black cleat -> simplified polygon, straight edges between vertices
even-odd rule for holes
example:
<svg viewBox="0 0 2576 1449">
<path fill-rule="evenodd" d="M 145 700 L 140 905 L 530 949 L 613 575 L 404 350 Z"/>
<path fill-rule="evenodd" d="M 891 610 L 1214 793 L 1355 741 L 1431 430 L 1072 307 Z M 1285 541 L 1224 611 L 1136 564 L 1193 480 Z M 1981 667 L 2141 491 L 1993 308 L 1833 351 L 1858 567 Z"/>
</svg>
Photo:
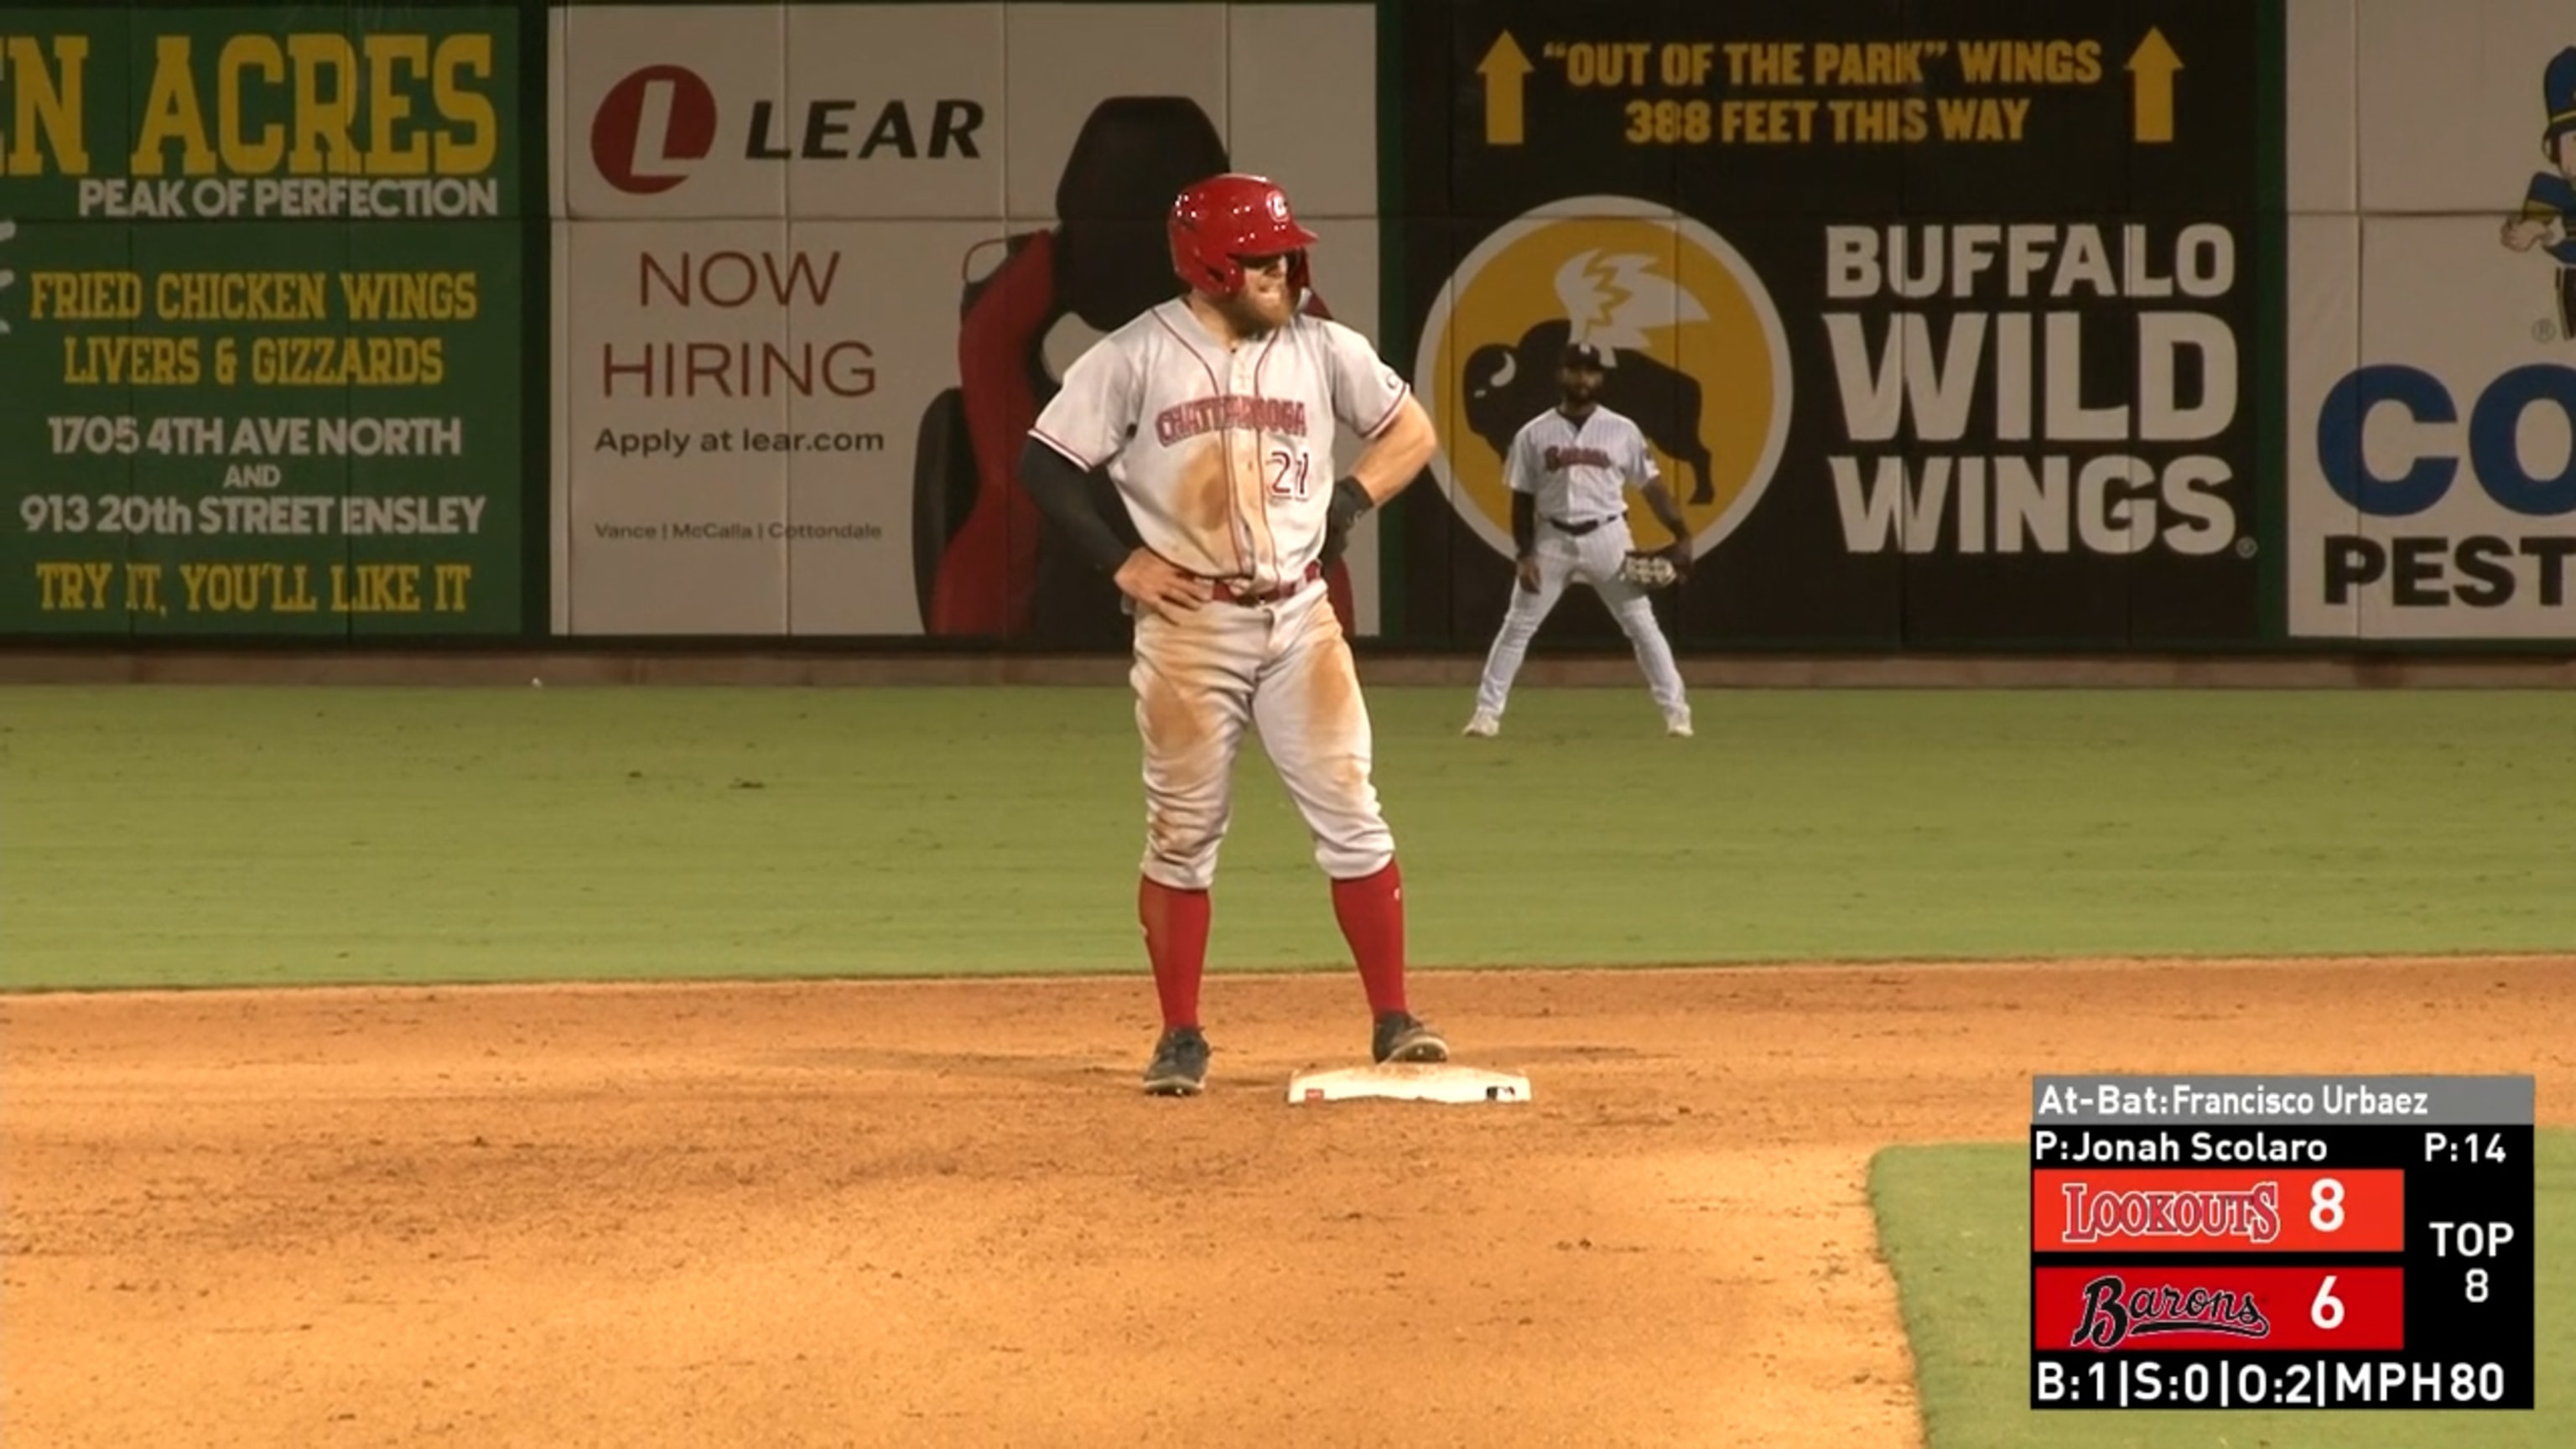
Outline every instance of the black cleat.
<svg viewBox="0 0 2576 1449">
<path fill-rule="evenodd" d="M 1435 1029 L 1406 1012 L 1388 1012 L 1377 1017 L 1373 1037 L 1372 1055 L 1375 1062 L 1435 1063 L 1448 1061 L 1448 1045 Z"/>
<path fill-rule="evenodd" d="M 1143 1089 L 1150 1094 L 1178 1096 L 1197 1095 L 1204 1090 L 1210 1053 L 1210 1049 L 1202 1031 L 1195 1027 L 1167 1030 L 1158 1041 L 1153 1057 L 1142 1076 Z"/>
</svg>

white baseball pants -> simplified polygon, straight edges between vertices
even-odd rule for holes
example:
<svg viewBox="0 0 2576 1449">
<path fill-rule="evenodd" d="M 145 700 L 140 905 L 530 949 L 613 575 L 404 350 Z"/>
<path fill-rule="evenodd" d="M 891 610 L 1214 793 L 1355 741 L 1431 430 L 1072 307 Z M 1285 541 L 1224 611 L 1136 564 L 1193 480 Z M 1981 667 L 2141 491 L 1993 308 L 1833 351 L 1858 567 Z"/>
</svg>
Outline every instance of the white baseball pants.
<svg viewBox="0 0 2576 1449">
<path fill-rule="evenodd" d="M 1233 770 L 1247 723 L 1253 727 L 1313 837 L 1315 863 L 1331 879 L 1353 879 L 1373 874 L 1393 859 L 1393 841 L 1372 782 L 1372 731 L 1349 646 L 1322 581 L 1312 581 L 1287 600 L 1253 606 L 1218 600 L 1173 617 L 1139 611 L 1131 676 L 1142 747 L 1148 838 L 1141 868 L 1146 876 L 1176 890 L 1208 889 L 1214 878 L 1219 848 L 1230 820 Z"/>
<path fill-rule="evenodd" d="M 1499 718 L 1531 642 L 1570 584 L 1579 581 L 1594 587 L 1630 642 L 1655 702 L 1669 718 L 1685 706 L 1684 687 L 1670 644 L 1663 635 L 1647 594 L 1617 576 L 1633 538 L 1623 518 L 1580 536 L 1569 535 L 1541 519 L 1534 548 L 1540 579 L 1535 593 L 1513 583 L 1508 608 L 1485 663 L 1475 705 L 1479 712 Z"/>
</svg>

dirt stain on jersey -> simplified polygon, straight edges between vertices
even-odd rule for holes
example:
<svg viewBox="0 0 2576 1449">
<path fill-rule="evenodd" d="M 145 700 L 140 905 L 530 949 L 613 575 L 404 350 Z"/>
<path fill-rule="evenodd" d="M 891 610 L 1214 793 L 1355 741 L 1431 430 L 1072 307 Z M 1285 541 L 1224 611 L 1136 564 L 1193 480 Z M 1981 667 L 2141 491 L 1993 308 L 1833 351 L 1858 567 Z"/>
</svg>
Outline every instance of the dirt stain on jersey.
<svg viewBox="0 0 2576 1449">
<path fill-rule="evenodd" d="M 1244 566 L 1235 536 L 1232 486 L 1223 436 L 1202 437 L 1191 448 L 1179 471 L 1175 518 L 1209 561 L 1221 569 L 1240 570 Z"/>
</svg>

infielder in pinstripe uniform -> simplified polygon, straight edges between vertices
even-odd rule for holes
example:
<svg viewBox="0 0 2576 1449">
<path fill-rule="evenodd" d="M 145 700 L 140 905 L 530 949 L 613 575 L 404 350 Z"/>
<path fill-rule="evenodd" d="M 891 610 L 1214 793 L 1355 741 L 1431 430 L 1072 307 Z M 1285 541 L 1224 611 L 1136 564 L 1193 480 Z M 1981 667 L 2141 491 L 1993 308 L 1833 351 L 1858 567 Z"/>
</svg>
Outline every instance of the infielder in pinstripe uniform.
<svg viewBox="0 0 2576 1449">
<path fill-rule="evenodd" d="M 1691 560 L 1688 524 L 1665 485 L 1650 447 L 1633 420 L 1596 403 L 1604 366 L 1596 346 L 1578 342 L 1565 347 L 1560 364 L 1561 403 L 1529 421 L 1516 433 L 1505 464 L 1512 497 L 1517 586 L 1487 658 L 1467 736 L 1496 735 L 1509 691 L 1533 638 L 1573 580 L 1596 589 L 1629 639 L 1671 736 L 1690 736 L 1692 723 L 1679 671 L 1644 591 L 1620 578 L 1620 566 L 1633 544 L 1626 520 L 1625 488 L 1633 482 L 1675 542 L 1665 552 L 1686 579 Z"/>
</svg>

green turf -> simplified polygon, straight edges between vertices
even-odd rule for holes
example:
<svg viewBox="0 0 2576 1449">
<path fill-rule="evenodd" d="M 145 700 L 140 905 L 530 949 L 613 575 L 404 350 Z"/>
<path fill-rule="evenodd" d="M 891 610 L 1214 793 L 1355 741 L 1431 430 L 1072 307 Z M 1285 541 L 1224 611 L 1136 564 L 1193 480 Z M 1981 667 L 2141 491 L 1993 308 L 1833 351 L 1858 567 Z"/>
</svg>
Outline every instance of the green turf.
<svg viewBox="0 0 2576 1449">
<path fill-rule="evenodd" d="M 0 987 L 240 982 L 1139 970 L 1132 890 L 1143 819 L 1131 704 L 1120 690 L 154 689 L 0 689 Z M 2576 792 L 2576 698 L 2564 693 L 1702 692 L 1695 741 L 1666 740 L 1642 689 L 1521 691 L 1501 740 L 1460 740 L 1464 691 L 1375 690 L 1379 784 L 1404 856 L 1416 962 L 1425 966 L 2148 953 L 2527 950 L 2576 948 L 2563 806 Z M 1300 823 L 1259 753 L 1248 754 L 1217 896 L 1216 967 L 1336 965 L 1345 958 Z"/>
<path fill-rule="evenodd" d="M 2265 1413 L 2238 1411 L 2035 1412 L 2029 1409 L 2028 1180 L 2025 1149 L 2017 1144 L 1906 1146 L 1883 1149 L 1871 1164 L 1870 1185 L 1880 1244 L 1896 1277 L 1931 1449 L 2297 1449 L 2324 1444 L 2346 1449 L 2531 1449 L 2576 1444 L 2576 1400 L 2564 1367 L 2576 1353 L 2576 1143 L 2576 1132 L 2536 1133 L 2536 1410 L 2529 1412 L 2446 1411 Z"/>
</svg>

